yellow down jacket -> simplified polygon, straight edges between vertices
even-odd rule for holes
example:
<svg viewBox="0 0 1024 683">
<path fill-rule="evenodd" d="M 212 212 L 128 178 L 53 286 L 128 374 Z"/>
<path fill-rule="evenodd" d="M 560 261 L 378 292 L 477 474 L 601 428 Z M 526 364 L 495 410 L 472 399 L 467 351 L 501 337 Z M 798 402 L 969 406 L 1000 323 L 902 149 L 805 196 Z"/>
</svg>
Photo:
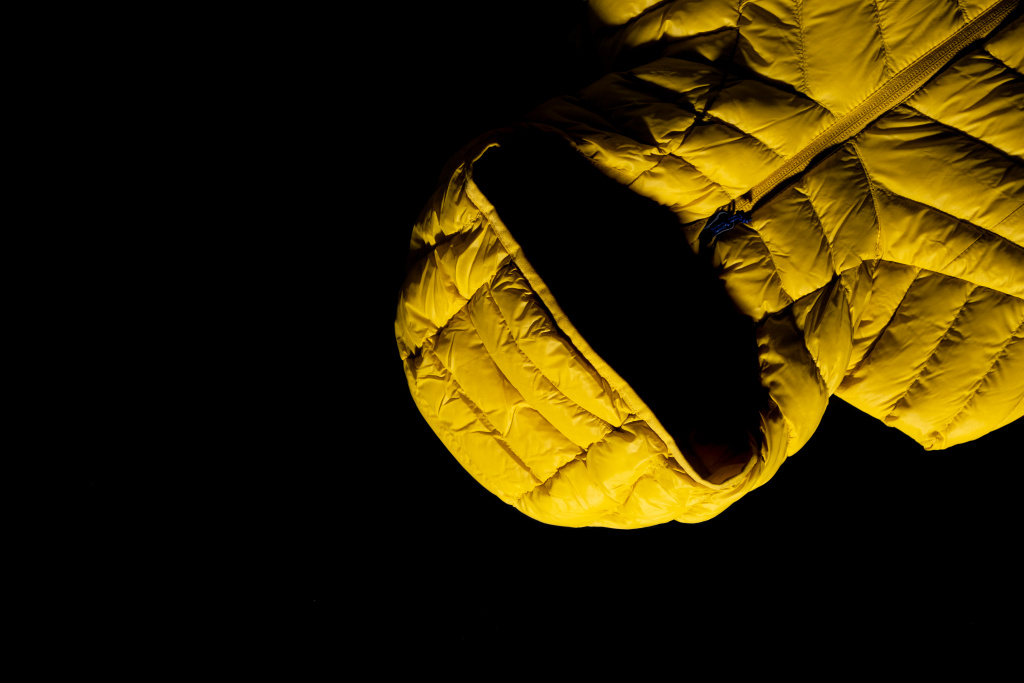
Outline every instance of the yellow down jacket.
<svg viewBox="0 0 1024 683">
<path fill-rule="evenodd" d="M 708 519 L 773 476 L 783 461 L 808 442 L 833 394 L 910 436 L 927 449 L 940 449 L 977 438 L 1024 416 L 1024 22 L 1014 0 L 591 0 L 592 36 L 609 73 L 591 86 L 539 106 L 522 125 L 482 137 L 454 158 L 413 229 L 407 278 L 401 288 L 395 325 L 398 349 L 415 403 L 438 437 L 471 475 L 497 497 L 535 519 L 554 525 L 629 528 Z M 653 265 L 647 270 L 624 245 L 643 242 L 646 208 L 630 209 L 628 224 L 598 232 L 593 210 L 523 242 L 531 220 L 486 193 L 474 173 L 525 131 L 554 140 L 609 183 L 672 218 L 679 249 L 651 237 Z M 681 410 L 649 400 L 653 393 L 714 391 L 715 374 L 700 370 L 730 362 L 715 354 L 666 354 L 672 335 L 699 335 L 674 313 L 677 298 L 644 280 L 677 269 L 708 269 L 732 313 L 747 323 L 753 383 L 735 403 L 755 408 L 730 434 L 703 424 L 709 415 L 732 415 L 731 405 Z M 581 327 L 562 297 L 574 284 L 551 286 L 574 256 L 573 243 L 601 283 L 587 305 L 604 309 L 607 331 L 638 344 L 621 362 L 644 361 L 646 371 L 630 376 L 600 350 L 601 324 Z M 516 169 L 516 197 L 557 180 L 540 157 Z M 545 236 L 556 233 L 571 247 L 540 265 Z M 656 338 L 660 351 L 647 353 L 643 340 Z M 694 387 L 682 380 L 688 367 L 700 381 Z"/>
</svg>

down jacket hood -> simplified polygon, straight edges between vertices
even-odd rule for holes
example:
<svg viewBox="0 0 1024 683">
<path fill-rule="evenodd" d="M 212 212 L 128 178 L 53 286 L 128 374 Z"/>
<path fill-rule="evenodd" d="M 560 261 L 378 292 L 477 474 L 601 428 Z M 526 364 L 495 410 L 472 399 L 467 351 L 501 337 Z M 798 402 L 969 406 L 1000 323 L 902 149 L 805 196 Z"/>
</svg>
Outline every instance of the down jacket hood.
<svg viewBox="0 0 1024 683">
<path fill-rule="evenodd" d="M 772 476 L 812 436 L 833 394 L 912 437 L 927 449 L 941 449 L 979 437 L 1024 416 L 1024 26 L 1015 2 L 982 0 L 834 3 L 718 0 L 668 2 L 593 0 L 594 37 L 610 73 L 581 92 L 546 102 L 518 126 L 476 139 L 453 159 L 414 228 L 395 326 L 398 348 L 416 405 L 441 440 L 475 479 L 499 498 L 537 520 L 556 525 L 629 528 L 709 519 Z"/>
</svg>

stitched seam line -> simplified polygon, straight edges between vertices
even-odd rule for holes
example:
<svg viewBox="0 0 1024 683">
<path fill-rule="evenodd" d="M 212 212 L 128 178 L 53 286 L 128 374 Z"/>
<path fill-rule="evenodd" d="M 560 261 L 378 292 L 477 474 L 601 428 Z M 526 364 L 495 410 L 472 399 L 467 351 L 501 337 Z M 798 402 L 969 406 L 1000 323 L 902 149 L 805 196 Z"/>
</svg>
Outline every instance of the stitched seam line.
<svg viewBox="0 0 1024 683">
<path fill-rule="evenodd" d="M 688 98 L 688 94 L 701 89 L 699 87 L 689 91 L 678 91 L 643 78 L 643 76 L 672 76 L 677 73 L 668 69 L 649 70 L 639 71 L 645 67 L 637 67 L 631 70 L 616 73 L 611 75 L 620 77 L 641 94 L 649 95 L 657 102 L 663 104 L 672 104 L 694 116 L 700 113 Z M 674 97 L 667 98 L 668 94 Z"/>
<path fill-rule="evenodd" d="M 565 347 L 582 368 L 584 368 L 597 385 L 604 387 L 603 379 L 587 361 L 579 355 L 568 339 L 560 334 L 554 333 L 565 342 Z M 492 300 L 497 308 L 502 319 L 508 328 L 511 336 L 519 349 L 523 354 L 527 358 L 537 367 L 538 371 L 543 376 L 561 393 L 565 395 L 563 391 L 557 387 L 553 381 L 544 374 L 540 367 L 522 348 L 518 339 L 512 331 L 504 315 L 493 296 L 489 291 Z M 547 319 L 549 326 L 553 331 L 558 329 L 557 325 L 551 319 L 543 309 L 542 301 L 534 300 L 534 301 L 542 311 Z M 567 396 L 566 397 L 569 401 L 576 405 L 589 414 L 594 414 L 584 408 L 578 403 Z M 607 422 L 595 415 L 595 417 L 603 422 Z M 612 389 L 611 396 L 617 396 Z M 534 291 L 530 290 L 531 294 L 535 295 Z"/>
<path fill-rule="evenodd" d="M 1013 216 L 1020 212 L 1024 209 L 1024 203 L 1023 203 L 1012 211 L 1005 217 L 997 223 L 997 227 L 1002 224 L 1009 221 Z"/>
<path fill-rule="evenodd" d="M 804 196 L 815 220 L 817 227 L 826 246 L 828 254 L 831 269 L 835 275 L 838 275 L 838 269 L 835 262 L 831 243 L 825 230 L 824 225 L 817 211 L 814 206 L 809 194 L 802 191 L 796 186 L 795 191 L 801 195 Z"/>
<path fill-rule="evenodd" d="M 1024 247 L 1001 235 L 985 228 L 946 212 L 938 208 L 911 198 L 899 194 L 889 189 L 882 185 L 878 185 L 877 189 L 892 198 L 899 199 L 926 208 L 950 218 L 962 224 L 973 228 L 983 235 L 988 235 L 998 239 L 1024 252 Z"/>
<path fill-rule="evenodd" d="M 435 424 L 447 434 L 448 442 L 441 441 L 450 448 L 454 447 L 462 454 L 463 458 L 455 457 L 464 469 L 477 479 L 487 481 L 494 491 L 501 492 L 503 488 L 489 475 L 484 474 L 475 464 L 471 458 L 467 455 L 459 442 L 451 431 L 441 420 L 437 411 L 432 410 L 422 397 L 417 383 L 413 381 L 411 385 L 414 399 L 425 413 L 432 414 L 436 417 Z"/>
<path fill-rule="evenodd" d="M 655 469 L 655 465 L 661 465 L 655 461 L 655 454 L 649 454 L 648 457 L 647 467 L 639 474 L 635 480 L 630 483 L 629 488 L 621 503 L 616 503 L 616 507 L 612 510 L 604 514 L 601 518 L 605 519 L 612 515 L 617 514 L 626 519 L 638 520 L 649 519 L 644 517 L 630 517 L 623 515 L 622 511 L 629 502 L 632 497 L 639 482 L 646 477 L 650 477 L 650 473 Z M 604 493 L 604 485 L 598 484 L 602 491 Z M 678 500 L 673 495 L 673 498 L 678 505 Z M 611 498 L 607 493 L 607 497 Z"/>
<path fill-rule="evenodd" d="M 787 157 L 756 136 L 744 130 L 735 124 L 720 118 L 711 112 L 706 112 L 706 118 L 709 118 L 729 128 L 740 132 L 745 137 L 752 139 L 781 159 L 786 159 Z"/>
<path fill-rule="evenodd" d="M 710 88 L 703 108 L 699 114 L 695 115 L 688 127 L 684 129 L 679 137 L 679 141 L 675 148 L 677 150 L 685 143 L 686 139 L 698 123 L 703 120 L 716 95 L 724 87 L 726 75 L 721 72 L 721 80 L 718 85 L 717 89 Z M 642 176 L 658 167 L 670 155 L 676 158 L 682 159 L 682 157 L 674 154 L 672 150 L 668 150 L 659 161 L 649 168 L 641 172 L 628 183 L 625 187 L 630 187 Z M 690 162 L 686 160 L 686 163 L 695 169 L 698 173 L 720 189 L 728 196 L 721 186 L 706 175 Z"/>
<path fill-rule="evenodd" d="M 991 151 L 1002 157 L 1007 161 L 1015 165 L 1020 165 L 1023 160 L 1011 154 L 952 125 L 945 123 L 905 102 L 901 106 L 911 111 L 930 122 L 950 131 L 955 134 Z"/>
<path fill-rule="evenodd" d="M 602 518 L 619 513 L 628 501 L 639 481 L 653 469 L 648 465 L 630 485 L 630 490 L 621 504 L 605 492 L 605 487 L 591 476 L 588 469 L 587 475 L 597 486 L 605 497 L 613 502 L 617 507 L 607 512 Z M 586 462 L 589 450 L 602 441 L 617 428 L 613 428 L 603 437 L 589 446 L 585 452 L 573 458 L 557 468 L 555 472 L 545 481 L 538 484 L 515 499 L 516 503 L 553 479 L 560 474 L 562 470 L 573 462 L 577 461 Z M 659 450 L 648 454 L 648 463 L 657 463 L 656 457 L 666 457 Z"/>
<path fill-rule="evenodd" d="M 849 311 L 852 307 L 845 287 L 842 283 L 835 262 L 831 246 L 819 215 L 814 207 L 809 195 L 796 188 L 796 192 L 805 197 L 826 246 L 830 264 L 833 274 L 833 279 L 838 279 L 837 284 L 843 293 L 843 296 Z M 814 363 L 826 392 L 828 394 L 828 383 L 821 368 L 818 360 L 810 350 L 807 344 L 806 334 L 803 334 L 803 343 Z M 817 291 L 828 286 L 828 282 L 826 284 L 813 291 Z"/>
<path fill-rule="evenodd" d="M 590 361 L 583 356 L 568 337 L 561 331 L 553 316 L 538 293 L 533 289 L 528 280 L 516 264 L 511 253 L 505 258 L 492 276 L 489 282 L 493 282 L 508 260 L 508 268 L 515 270 L 517 277 L 522 279 L 531 293 L 534 302 L 544 314 L 553 330 L 559 330 L 559 335 L 565 343 L 565 348 L 594 379 L 596 383 L 612 397 L 612 405 L 613 413 L 617 416 L 620 411 L 616 404 L 616 400 L 629 408 L 628 402 L 594 366 Z M 490 229 L 494 230 L 492 221 L 486 215 L 479 205 L 472 201 L 472 197 L 467 197 L 484 217 L 484 222 Z"/>
<path fill-rule="evenodd" d="M 577 461 L 581 461 L 585 462 L 587 453 L 584 452 L 572 458 L 558 467 L 547 479 L 540 481 L 531 488 L 514 498 L 514 505 L 517 505 L 524 498 L 530 495 L 537 490 L 560 475 L 563 469 Z M 602 490 L 602 495 L 605 495 Z"/>
<path fill-rule="evenodd" d="M 598 108 L 592 103 L 587 101 L 582 94 L 577 96 L 565 96 L 560 100 L 571 107 L 576 107 L 593 116 L 599 119 L 602 124 L 607 124 L 601 127 L 608 128 L 604 132 L 619 136 L 634 142 L 650 146 L 655 146 L 654 143 L 638 140 L 632 136 L 632 132 L 624 130 L 615 122 L 609 119 L 606 112 Z M 588 123 L 584 121 L 582 125 L 589 127 Z M 554 112 L 558 113 L 556 107 Z"/>
<path fill-rule="evenodd" d="M 797 0 L 796 5 L 796 15 L 799 38 L 798 49 L 798 59 L 801 72 L 801 84 L 804 90 L 810 97 L 810 90 L 807 79 L 807 73 L 805 53 L 805 36 L 802 16 L 803 0 Z"/>
<path fill-rule="evenodd" d="M 878 27 L 879 37 L 883 50 L 883 78 L 887 77 L 892 70 L 889 64 L 890 58 L 888 46 L 884 38 L 884 34 L 877 0 L 872 0 L 872 4 L 874 12 L 875 22 Z"/>
<path fill-rule="evenodd" d="M 464 400 L 476 417 L 478 421 L 492 433 L 494 438 L 502 448 L 516 464 L 528 473 L 534 479 L 538 482 L 542 481 L 532 470 L 514 451 L 506 440 L 490 421 L 484 412 L 469 396 L 450 370 L 444 364 L 437 354 L 431 351 L 431 355 L 439 367 L 443 369 L 452 386 L 453 392 L 457 393 Z"/>
<path fill-rule="evenodd" d="M 1002 64 L 1005 68 L 1018 74 L 1024 77 L 1024 72 L 1021 72 L 1020 70 L 1009 64 L 999 57 L 989 51 L 986 46 L 980 49 L 984 52 L 994 60 Z"/>
<path fill-rule="evenodd" d="M 484 293 L 484 299 L 488 300 L 497 312 L 499 319 L 513 341 L 513 345 L 520 356 L 532 365 L 536 371 L 558 395 L 562 397 L 570 404 L 586 415 L 590 416 L 606 427 L 604 434 L 588 444 L 579 447 L 586 449 L 590 448 L 593 444 L 602 439 L 612 431 L 612 427 L 604 420 L 589 411 L 568 396 L 554 383 L 522 348 L 519 341 L 513 333 L 512 329 L 496 301 L 489 286 Z M 570 441 L 573 441 L 546 418 L 544 419 L 563 436 Z M 488 348 L 489 355 L 493 356 Z"/>
<path fill-rule="evenodd" d="M 648 475 L 647 471 L 643 471 L 640 475 L 630 486 L 626 496 L 623 500 L 611 514 L 618 514 L 630 520 L 630 518 L 622 514 L 622 510 L 626 506 L 633 495 L 636 487 L 641 480 Z M 605 515 L 606 518 L 609 515 Z"/>
<path fill-rule="evenodd" d="M 627 20 L 625 23 L 613 28 L 617 31 L 629 28 L 630 27 L 641 19 L 658 11 L 673 3 L 676 0 L 662 0 L 662 1 L 654 4 Z"/>
<path fill-rule="evenodd" d="M 506 254 L 496 268 L 489 280 L 485 280 L 477 289 L 473 291 L 463 304 L 455 311 L 448 318 L 438 325 L 436 329 L 421 340 L 418 347 L 407 357 L 414 357 L 423 349 L 434 344 L 441 333 L 451 322 L 458 315 L 463 311 L 472 299 L 483 287 L 488 286 L 495 278 L 502 269 L 511 259 L 511 254 Z"/>
<path fill-rule="evenodd" d="M 814 364 L 826 393 L 828 393 L 828 383 L 820 366 L 818 360 L 814 355 L 809 348 L 805 331 L 797 327 L 800 332 L 804 347 Z M 836 274 L 829 282 L 805 294 L 802 298 L 809 296 L 826 288 L 834 281 L 843 293 L 844 299 L 850 308 L 849 300 L 846 296 L 845 288 L 842 284 L 840 275 Z M 789 314 L 792 316 L 792 309 Z"/>
<path fill-rule="evenodd" d="M 649 478 L 658 483 L 652 474 L 658 469 L 665 469 L 678 477 L 680 473 L 669 466 L 666 456 L 661 451 L 656 451 L 648 454 L 648 465 L 630 485 L 629 490 L 622 503 L 617 506 L 614 510 L 606 514 L 603 518 L 607 518 L 610 514 L 618 514 L 622 515 L 622 510 L 627 505 L 634 494 L 636 486 L 645 478 Z M 669 494 L 676 503 L 679 508 L 683 507 L 678 498 L 670 491 L 661 487 L 664 490 Z M 627 519 L 638 519 L 635 517 L 626 517 L 623 515 Z M 690 477 L 684 471 L 683 475 Z M 649 519 L 648 517 L 639 519 Z"/>
<path fill-rule="evenodd" d="M 859 362 L 852 368 L 845 373 L 847 377 L 852 375 L 858 371 L 869 359 L 874 349 L 891 324 L 898 314 L 909 294 L 913 286 L 920 276 L 923 269 L 914 266 L 915 274 L 909 285 L 887 321 L 879 331 Z"/>
<path fill-rule="evenodd" d="M 862 262 L 857 265 L 848 267 L 842 271 L 836 274 L 843 289 L 845 301 L 849 312 L 851 328 L 851 334 L 856 328 L 853 310 L 853 291 L 848 287 L 844 281 L 844 276 L 848 271 L 860 269 L 864 262 Z"/>
<path fill-rule="evenodd" d="M 695 170 L 698 174 L 712 185 L 719 191 L 732 199 L 732 195 L 723 188 L 721 184 L 716 181 L 706 174 L 689 160 L 674 151 L 668 151 L 660 161 L 654 166 L 641 173 L 637 178 L 652 171 L 666 159 L 670 157 L 681 161 L 691 168 Z"/>
<path fill-rule="evenodd" d="M 735 23 L 736 34 L 731 55 L 729 61 L 730 64 L 736 64 L 736 55 L 741 37 L 740 22 L 745 7 L 751 0 L 744 1 L 742 0 L 737 3 L 737 13 Z"/>
<path fill-rule="evenodd" d="M 972 289 L 968 291 L 965 301 L 957 311 L 951 323 L 927 356 L 906 390 L 897 399 L 892 408 L 882 419 L 886 420 L 893 415 L 901 403 L 918 383 L 921 377 L 945 339 L 955 327 L 960 317 L 970 301 L 970 297 L 977 288 L 976 284 Z"/>
<path fill-rule="evenodd" d="M 820 366 L 818 360 L 808 347 L 805 330 L 800 330 L 802 345 L 805 350 L 812 361 L 812 363 L 816 369 L 823 390 L 826 395 L 829 395 L 828 383 Z"/>
<path fill-rule="evenodd" d="M 983 239 L 984 235 L 978 235 L 970 244 L 948 263 L 941 267 L 941 271 L 944 271 L 950 268 L 955 262 L 961 258 L 977 244 Z"/>
<path fill-rule="evenodd" d="M 789 299 L 789 304 L 793 303 L 796 299 L 786 291 L 783 285 L 781 274 L 772 254 L 771 250 L 767 241 L 762 233 L 755 229 L 753 231 L 758 237 L 763 245 L 771 263 L 774 273 L 779 280 L 779 285 L 781 293 Z"/>
<path fill-rule="evenodd" d="M 869 191 L 877 227 L 876 235 L 875 256 L 876 259 L 881 259 L 882 255 L 881 240 L 882 229 L 874 184 L 867 169 L 866 164 L 863 159 L 855 142 L 851 142 L 850 148 L 856 157 L 864 175 Z"/>
<path fill-rule="evenodd" d="M 1022 390 L 1022 394 L 1020 398 L 1013 405 L 1003 418 L 1000 423 L 1000 427 L 1006 426 L 1008 424 L 1007 419 L 1014 413 L 1024 400 L 1024 390 Z"/>
<path fill-rule="evenodd" d="M 508 268 L 515 271 L 515 277 L 522 279 L 530 293 L 532 303 L 536 305 L 544 316 L 551 330 L 564 343 L 564 347 L 567 351 L 600 388 L 608 394 L 611 402 L 611 411 L 618 420 L 619 411 L 616 407 L 616 400 L 625 404 L 624 400 L 608 382 L 578 350 L 562 332 L 537 294 L 529 285 L 529 283 L 513 262 L 508 263 Z M 598 419 L 610 424 L 611 423 L 595 415 Z M 621 426 L 622 422 L 618 425 L 612 425 L 616 427 Z M 570 398 L 573 403 L 580 404 Z M 488 283 L 489 290 L 492 283 Z M 581 406 L 584 411 L 589 412 Z M 513 338 L 518 342 L 513 334 Z"/>
<path fill-rule="evenodd" d="M 626 187 L 630 187 L 640 178 L 656 169 L 665 161 L 669 158 L 674 158 L 684 162 L 688 166 L 696 171 L 699 175 L 710 183 L 719 190 L 728 196 L 728 194 L 721 185 L 708 176 L 691 162 L 680 155 L 671 150 L 669 150 L 660 155 L 661 158 L 652 166 L 640 172 Z"/>
<path fill-rule="evenodd" d="M 569 106 L 575 106 L 596 117 L 607 126 L 607 132 L 617 135 L 639 144 L 654 148 L 660 151 L 662 144 L 652 138 L 648 140 L 641 140 L 633 136 L 637 131 L 627 130 L 610 118 L 610 114 L 586 98 L 584 93 L 574 96 L 566 96 L 560 99 Z M 607 81 L 611 76 L 619 76 L 638 88 L 659 89 L 677 94 L 672 100 L 656 98 L 655 101 L 662 104 L 670 104 L 676 106 L 687 115 L 693 116 L 693 120 L 688 127 L 679 133 L 680 139 L 684 138 L 691 128 L 697 121 L 701 113 L 691 107 L 680 104 L 680 100 L 685 101 L 685 94 L 645 81 L 631 71 L 608 75 L 599 82 Z M 645 73 L 668 73 L 658 71 Z"/>
<path fill-rule="evenodd" d="M 720 33 L 729 32 L 736 30 L 737 26 L 727 24 L 716 28 L 698 32 L 675 36 L 671 36 L 664 42 L 667 46 L 671 47 L 673 43 L 681 43 L 716 35 Z M 663 59 L 675 59 L 681 61 L 691 61 L 671 53 L 658 58 L 659 61 Z M 659 31 L 659 37 L 654 40 L 660 40 L 665 39 L 665 34 L 663 29 Z M 644 48 L 644 44 L 636 47 Z M 628 48 L 625 54 L 629 55 Z"/>
<path fill-rule="evenodd" d="M 703 122 L 707 116 L 709 111 L 715 100 L 724 88 L 727 80 L 727 75 L 724 71 L 719 71 L 720 79 L 716 87 L 713 87 L 709 84 L 708 94 L 701 112 L 697 115 L 688 127 L 683 131 L 678 143 L 673 150 L 669 150 L 668 153 L 677 158 L 682 159 L 681 156 L 674 154 L 674 151 L 681 148 L 698 123 Z M 690 161 L 686 162 L 716 186 L 725 194 L 729 196 L 727 192 L 722 189 L 720 184 L 714 181 L 698 169 Z M 665 160 L 663 158 L 656 166 Z M 653 167 L 647 171 L 653 170 Z"/>
<path fill-rule="evenodd" d="M 949 428 L 971 403 L 974 399 L 982 386 L 1006 353 L 1015 340 L 1016 335 L 1024 328 L 1024 320 L 1023 318 L 1000 351 L 996 356 L 988 370 L 982 376 L 962 406 L 946 424 L 945 426 L 938 430 L 940 434 L 946 432 Z"/>
</svg>

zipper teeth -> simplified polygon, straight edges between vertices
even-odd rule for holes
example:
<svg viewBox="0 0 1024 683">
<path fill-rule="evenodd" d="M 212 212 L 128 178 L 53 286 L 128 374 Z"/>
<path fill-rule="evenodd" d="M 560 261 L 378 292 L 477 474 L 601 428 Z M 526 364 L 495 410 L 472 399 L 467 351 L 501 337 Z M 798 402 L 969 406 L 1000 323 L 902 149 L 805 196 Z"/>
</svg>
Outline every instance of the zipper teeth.
<svg viewBox="0 0 1024 683">
<path fill-rule="evenodd" d="M 847 114 L 836 121 L 765 179 L 735 201 L 736 211 L 747 211 L 782 182 L 805 169 L 812 159 L 825 150 L 854 136 L 862 130 L 873 120 L 913 94 L 956 53 L 997 26 L 1015 7 L 1017 0 L 1004 0 L 994 5 L 906 67 Z"/>
</svg>

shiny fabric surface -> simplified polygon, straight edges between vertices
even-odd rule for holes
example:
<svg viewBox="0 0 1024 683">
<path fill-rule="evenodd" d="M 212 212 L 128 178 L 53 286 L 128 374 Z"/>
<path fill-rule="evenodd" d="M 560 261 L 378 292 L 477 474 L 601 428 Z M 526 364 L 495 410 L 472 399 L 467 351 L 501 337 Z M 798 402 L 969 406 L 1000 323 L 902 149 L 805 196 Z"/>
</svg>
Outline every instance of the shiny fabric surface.
<svg viewBox="0 0 1024 683">
<path fill-rule="evenodd" d="M 604 174 L 674 213 L 693 250 L 710 260 L 736 306 L 755 323 L 761 382 L 768 394 L 746 463 L 700 474 L 687 440 L 668 432 L 638 393 L 579 334 L 492 203 L 473 180 L 474 163 L 517 131 L 498 131 L 472 143 L 450 163 L 440 187 L 413 228 L 407 278 L 401 290 L 395 326 L 398 349 L 416 405 L 439 438 L 479 484 L 532 518 L 554 525 L 629 528 L 709 519 L 770 478 L 811 438 L 833 394 L 912 437 L 928 450 L 970 441 L 1024 416 L 1024 66 L 1024 23 L 1017 14 L 948 63 L 939 73 L 754 208 L 749 225 L 736 225 L 703 250 L 697 238 L 706 218 L 742 195 L 901 71 L 997 3 L 988 0 L 824 1 L 737 0 L 591 1 L 594 37 L 609 74 L 584 90 L 540 105 L 522 125 L 563 139 Z"/>
</svg>

